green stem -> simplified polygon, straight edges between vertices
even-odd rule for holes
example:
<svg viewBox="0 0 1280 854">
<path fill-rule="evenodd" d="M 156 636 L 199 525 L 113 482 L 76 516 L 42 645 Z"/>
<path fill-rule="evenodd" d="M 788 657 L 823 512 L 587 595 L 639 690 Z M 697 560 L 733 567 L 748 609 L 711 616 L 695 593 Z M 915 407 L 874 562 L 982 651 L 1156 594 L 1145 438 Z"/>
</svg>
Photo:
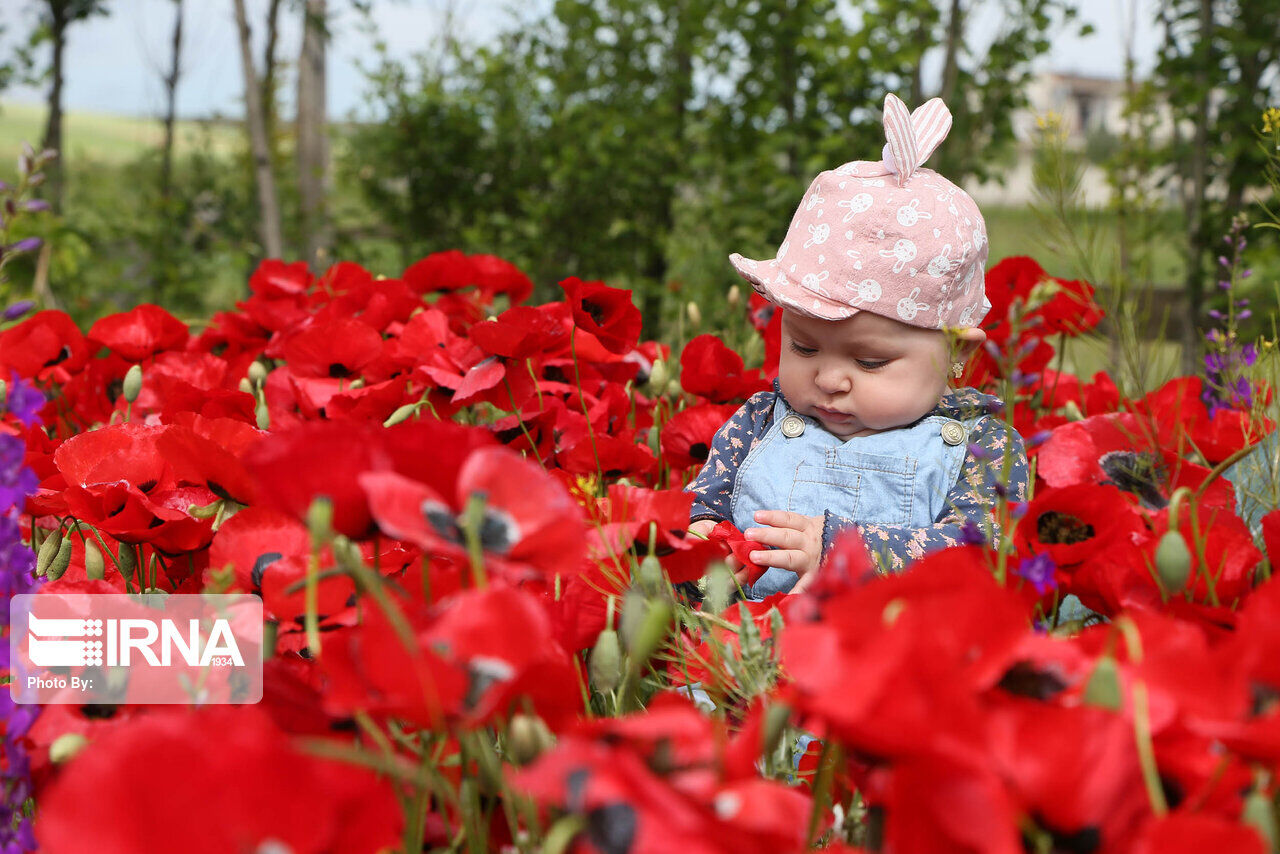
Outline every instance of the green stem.
<svg viewBox="0 0 1280 854">
<path fill-rule="evenodd" d="M 467 552 L 470 563 L 473 585 L 478 589 L 484 589 L 488 586 L 484 563 L 483 545 L 481 539 L 481 531 L 486 503 L 485 495 L 473 492 L 468 498 L 463 517 L 463 530 Z"/>
</svg>

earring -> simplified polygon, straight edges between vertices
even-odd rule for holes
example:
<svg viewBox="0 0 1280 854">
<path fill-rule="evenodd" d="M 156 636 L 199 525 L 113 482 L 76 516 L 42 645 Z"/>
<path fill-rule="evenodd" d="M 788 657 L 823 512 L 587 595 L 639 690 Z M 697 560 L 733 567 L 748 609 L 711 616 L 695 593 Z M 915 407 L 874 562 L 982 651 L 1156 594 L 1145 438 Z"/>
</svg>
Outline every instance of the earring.
<svg viewBox="0 0 1280 854">
<path fill-rule="evenodd" d="M 964 363 L 957 361 L 952 364 L 951 370 L 952 376 L 958 379 L 962 376 L 964 369 Z"/>
</svg>

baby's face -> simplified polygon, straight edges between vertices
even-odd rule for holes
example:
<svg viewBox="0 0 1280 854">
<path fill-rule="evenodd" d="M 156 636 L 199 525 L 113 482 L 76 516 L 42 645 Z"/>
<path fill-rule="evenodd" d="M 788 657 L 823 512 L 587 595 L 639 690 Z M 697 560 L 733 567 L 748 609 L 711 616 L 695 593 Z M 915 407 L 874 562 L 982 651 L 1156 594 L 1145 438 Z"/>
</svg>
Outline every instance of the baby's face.
<svg viewBox="0 0 1280 854">
<path fill-rule="evenodd" d="M 785 309 L 783 318 L 779 380 L 782 393 L 797 412 L 817 419 L 825 429 L 843 440 L 909 425 L 935 408 L 946 388 L 950 357 L 947 337 L 942 331 L 919 328 L 865 311 L 841 321 L 817 320 Z"/>
</svg>

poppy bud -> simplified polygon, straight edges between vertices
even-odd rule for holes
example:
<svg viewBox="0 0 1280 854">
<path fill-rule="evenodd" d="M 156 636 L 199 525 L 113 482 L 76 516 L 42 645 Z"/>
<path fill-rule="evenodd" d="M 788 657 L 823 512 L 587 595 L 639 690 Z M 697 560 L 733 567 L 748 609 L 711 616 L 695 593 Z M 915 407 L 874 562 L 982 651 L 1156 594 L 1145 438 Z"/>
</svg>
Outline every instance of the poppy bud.
<svg viewBox="0 0 1280 854">
<path fill-rule="evenodd" d="M 249 366 L 247 375 L 247 379 L 252 383 L 256 385 L 260 385 L 264 383 L 267 376 L 267 371 L 264 365 L 258 361 L 254 361 Z"/>
<path fill-rule="evenodd" d="M 131 403 L 135 402 L 141 391 L 143 378 L 141 365 L 135 364 L 130 367 L 127 372 L 123 381 L 123 395 L 127 402 Z"/>
<path fill-rule="evenodd" d="M 0 403 L 4 403 L 8 399 L 8 395 L 7 382 L 3 380 L 0 380 Z"/>
<path fill-rule="evenodd" d="M 696 302 L 689 301 L 686 307 L 687 315 L 691 325 L 696 327 L 700 325 L 702 319 L 700 309 Z"/>
<path fill-rule="evenodd" d="M 1177 530 L 1169 530 L 1161 537 L 1155 552 L 1155 564 L 1162 586 L 1171 593 L 1184 589 L 1189 579 L 1192 559 L 1184 539 Z"/>
<path fill-rule="evenodd" d="M 589 656 L 589 675 L 591 684 L 600 692 L 610 692 L 619 685 L 621 677 L 621 649 L 617 631 L 606 627 L 600 634 Z"/>
<path fill-rule="evenodd" d="M 647 600 L 644 594 L 635 588 L 626 591 L 623 595 L 618 617 L 618 629 L 624 648 L 631 649 L 647 610 Z"/>
<path fill-rule="evenodd" d="M 640 588 L 647 593 L 655 593 L 661 590 L 664 584 L 664 574 L 662 566 L 658 558 L 653 553 L 644 557 L 640 563 L 637 576 Z"/>
<path fill-rule="evenodd" d="M 133 545 L 121 543 L 119 548 L 117 560 L 121 573 L 126 577 L 131 576 L 136 568 L 137 556 Z"/>
<path fill-rule="evenodd" d="M 415 413 L 417 409 L 417 405 L 413 403 L 400 405 L 383 423 L 383 427 L 390 427 L 400 423 L 406 420 Z"/>
<path fill-rule="evenodd" d="M 1117 665 L 1114 658 L 1108 654 L 1099 659 L 1087 683 L 1083 697 L 1085 703 L 1100 707 L 1118 711 L 1122 706 L 1122 696 Z"/>
<path fill-rule="evenodd" d="M 769 754 L 775 749 L 783 735 L 790 719 L 791 709 L 785 703 L 773 703 L 766 709 L 763 733 L 763 748 L 765 753 Z"/>
<path fill-rule="evenodd" d="M 327 496 L 317 496 L 311 503 L 308 509 L 306 520 L 311 537 L 312 547 L 318 550 L 322 544 L 330 538 L 332 532 L 333 512 L 333 503 Z"/>
<path fill-rule="evenodd" d="M 730 288 L 727 294 L 726 299 L 727 304 L 731 307 L 735 307 L 739 304 L 741 297 L 741 290 L 737 284 L 733 284 Z"/>
<path fill-rule="evenodd" d="M 207 505 L 189 505 L 187 511 L 188 515 L 194 518 L 203 519 L 212 518 L 217 515 L 222 504 L 222 499 L 217 499 Z"/>
<path fill-rule="evenodd" d="M 55 556 L 48 566 L 46 573 L 49 580 L 56 581 L 63 575 L 69 566 L 72 554 L 72 542 L 70 538 L 63 538 Z"/>
<path fill-rule="evenodd" d="M 1276 850 L 1277 828 L 1274 806 L 1270 798 L 1262 791 L 1255 789 L 1245 798 L 1242 813 L 1241 820 L 1244 825 L 1254 828 L 1263 839 L 1267 852 Z"/>
<path fill-rule="evenodd" d="M 348 389 L 354 390 L 359 389 L 364 387 L 365 381 L 363 377 L 358 377 L 348 385 Z"/>
<path fill-rule="evenodd" d="M 50 564 L 58 553 L 63 539 L 60 527 L 51 533 L 43 543 L 38 553 L 36 569 L 36 575 L 41 576 L 45 575 Z"/>
<path fill-rule="evenodd" d="M 659 393 L 666 385 L 669 375 L 665 361 L 660 358 L 654 362 L 649 375 L 649 382 L 650 388 Z"/>
<path fill-rule="evenodd" d="M 261 430 L 268 430 L 270 426 L 270 418 L 268 409 L 265 401 L 260 401 L 255 408 L 255 416 L 256 426 Z"/>
<path fill-rule="evenodd" d="M 49 760 L 55 764 L 61 764 L 69 760 L 79 753 L 89 743 L 87 738 L 83 734 L 74 732 L 67 732 L 58 737 L 49 745 Z"/>
<path fill-rule="evenodd" d="M 718 614 L 725 610 L 731 603 L 736 586 L 732 573 L 727 564 L 719 562 L 707 573 L 703 606 L 708 613 Z"/>
<path fill-rule="evenodd" d="M 739 602 L 739 648 L 743 659 L 752 658 L 763 652 L 763 642 L 758 628 L 751 613 L 744 602 Z"/>
<path fill-rule="evenodd" d="M 84 558 L 87 578 L 93 580 L 103 580 L 105 576 L 105 564 L 102 553 L 94 542 L 86 539 Z"/>
<path fill-rule="evenodd" d="M 511 718 L 507 734 L 507 745 L 508 753 L 516 765 L 525 765 L 553 746 L 554 739 L 546 725 L 538 716 L 518 713 Z"/>
<path fill-rule="evenodd" d="M 1068 401 L 1063 407 L 1063 415 L 1070 421 L 1079 421 L 1084 420 L 1084 415 L 1075 401 Z"/>
<path fill-rule="evenodd" d="M 671 604 L 665 600 L 652 600 L 647 602 L 644 617 L 631 639 L 628 649 L 631 659 L 631 667 L 638 669 L 646 662 L 667 636 L 672 613 Z"/>
<path fill-rule="evenodd" d="M 238 385 L 239 392 L 240 391 L 247 394 L 252 394 L 254 389 L 253 385 L 249 379 L 246 377 L 241 379 Z"/>
</svg>

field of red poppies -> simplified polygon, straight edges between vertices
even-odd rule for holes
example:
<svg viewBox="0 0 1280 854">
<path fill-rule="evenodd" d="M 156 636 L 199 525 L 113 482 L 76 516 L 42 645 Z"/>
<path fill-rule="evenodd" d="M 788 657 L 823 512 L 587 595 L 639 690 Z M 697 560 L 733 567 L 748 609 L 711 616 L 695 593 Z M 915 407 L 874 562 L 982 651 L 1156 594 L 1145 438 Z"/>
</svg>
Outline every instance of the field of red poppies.
<svg viewBox="0 0 1280 854">
<path fill-rule="evenodd" d="M 1008 258 L 988 272 L 990 346 L 969 365 L 966 382 L 1003 396 L 1008 420 L 1028 439 L 1036 480 L 1030 503 L 1000 502 L 992 527 L 894 577 L 876 574 L 855 534 L 840 542 L 809 592 L 750 604 L 735 601 L 724 559 L 734 545 L 686 533 L 691 497 L 680 491 L 705 458 L 713 433 L 743 399 L 768 385 L 778 362 L 778 314 L 756 299 L 742 313 L 764 340 L 764 366 L 751 369 L 715 335 L 698 335 L 679 354 L 646 337 L 629 292 L 568 278 L 560 301 L 530 307 L 531 281 L 504 260 L 445 251 L 385 280 L 347 263 L 314 278 L 303 265 L 266 261 L 250 279 L 251 296 L 198 332 L 151 304 L 101 319 L 84 333 L 63 313 L 43 310 L 0 332 L 0 374 L 8 376 L 5 430 L 27 449 L 6 462 L 4 488 L 17 547 L 5 550 L 11 592 L 259 592 L 270 624 L 263 702 L 248 706 L 14 706 L 5 698 L 6 851 L 363 852 L 387 851 L 776 852 L 1259 852 L 1273 850 L 1280 741 L 1280 593 L 1264 551 L 1280 550 L 1280 512 L 1263 518 L 1259 543 L 1239 517 L 1223 469 L 1273 426 L 1213 399 L 1199 378 L 1179 378 L 1138 399 L 1123 398 L 1107 374 L 1082 379 L 1055 371 L 1055 348 L 1102 319 L 1088 284 L 1051 279 L 1030 258 Z M 1057 606 L 1071 593 L 1099 617 L 1063 620 Z"/>
</svg>

